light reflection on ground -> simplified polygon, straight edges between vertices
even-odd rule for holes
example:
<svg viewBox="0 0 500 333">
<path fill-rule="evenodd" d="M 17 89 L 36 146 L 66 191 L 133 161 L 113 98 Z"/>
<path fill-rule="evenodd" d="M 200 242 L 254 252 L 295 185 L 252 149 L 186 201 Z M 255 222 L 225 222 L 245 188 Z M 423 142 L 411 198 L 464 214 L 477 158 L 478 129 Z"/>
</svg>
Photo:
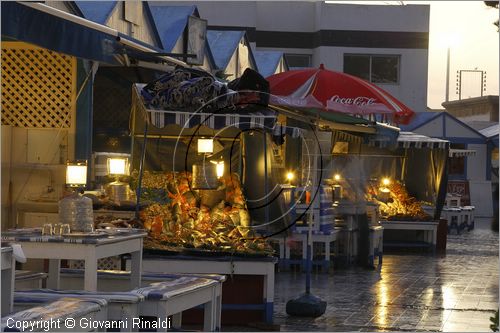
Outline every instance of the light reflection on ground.
<svg viewBox="0 0 500 333">
<path fill-rule="evenodd" d="M 281 272 L 276 275 L 275 310 L 275 323 L 281 325 L 281 331 L 432 331 L 489 331 L 489 318 L 498 307 L 499 268 L 498 247 L 498 234 L 490 231 L 486 222 L 485 224 L 468 233 L 460 235 L 449 235 L 446 256 L 436 256 L 421 254 L 385 254 L 382 271 L 372 271 L 359 268 L 345 269 L 338 269 L 329 274 L 315 273 L 312 279 L 312 292 L 328 302 L 327 310 L 324 316 L 314 319 L 288 317 L 285 312 L 286 301 L 300 294 L 304 289 L 305 280 L 303 274 L 296 272 Z"/>
</svg>

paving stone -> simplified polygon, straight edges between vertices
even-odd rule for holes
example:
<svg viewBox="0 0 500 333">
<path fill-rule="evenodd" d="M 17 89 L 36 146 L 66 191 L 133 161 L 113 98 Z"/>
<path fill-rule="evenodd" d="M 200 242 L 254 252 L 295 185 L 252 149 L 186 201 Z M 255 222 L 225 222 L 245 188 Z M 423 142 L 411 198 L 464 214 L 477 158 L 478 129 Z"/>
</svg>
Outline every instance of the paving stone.
<svg viewBox="0 0 500 333">
<path fill-rule="evenodd" d="M 300 295 L 305 289 L 305 275 L 301 273 L 289 272 L 276 273 L 274 321 L 281 326 L 281 331 L 448 331 L 489 331 L 489 319 L 498 307 L 499 273 L 498 246 L 498 234 L 487 229 L 477 229 L 458 235 L 448 235 L 447 252 L 445 256 L 413 253 L 403 254 L 386 252 L 381 270 L 367 270 L 355 267 L 339 269 L 335 269 L 333 273 L 313 273 L 311 292 L 328 303 L 325 314 L 318 318 L 301 318 L 288 316 L 285 311 L 285 305 L 287 301 Z"/>
</svg>

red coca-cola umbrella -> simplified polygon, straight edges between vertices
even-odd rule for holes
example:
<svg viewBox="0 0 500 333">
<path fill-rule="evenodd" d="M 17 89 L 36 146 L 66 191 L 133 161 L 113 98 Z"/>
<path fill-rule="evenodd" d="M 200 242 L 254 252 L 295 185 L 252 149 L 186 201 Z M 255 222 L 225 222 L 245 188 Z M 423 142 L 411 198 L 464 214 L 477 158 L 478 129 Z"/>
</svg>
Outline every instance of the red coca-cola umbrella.
<svg viewBox="0 0 500 333">
<path fill-rule="evenodd" d="M 301 108 L 319 108 L 326 111 L 344 113 L 363 116 L 381 114 L 389 115 L 395 123 L 406 124 L 414 113 L 411 109 L 382 89 L 374 84 L 353 76 L 344 73 L 327 70 L 322 63 L 318 69 L 314 68 L 298 70 L 293 70 L 273 75 L 267 78 L 270 84 L 271 95 L 270 104 Z"/>
</svg>

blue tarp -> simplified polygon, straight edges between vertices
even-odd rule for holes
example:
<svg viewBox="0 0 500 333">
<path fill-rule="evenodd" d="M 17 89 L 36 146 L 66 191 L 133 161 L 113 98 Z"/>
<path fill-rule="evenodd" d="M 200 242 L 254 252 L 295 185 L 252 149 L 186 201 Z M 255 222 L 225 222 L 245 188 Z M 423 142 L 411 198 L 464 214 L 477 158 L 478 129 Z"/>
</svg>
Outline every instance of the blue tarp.
<svg viewBox="0 0 500 333">
<path fill-rule="evenodd" d="M 217 68 L 226 69 L 226 68 L 240 41 L 244 37 L 245 31 L 227 31 L 207 30 L 207 39 L 215 61 Z"/>
<path fill-rule="evenodd" d="M 186 27 L 188 22 L 188 17 L 192 15 L 197 16 L 197 10 L 196 6 L 173 6 L 155 5 L 153 1 L 149 6 L 150 8 L 151 14 L 161 41 L 162 47 L 166 52 L 171 52 L 179 38 L 180 38 Z"/>
<path fill-rule="evenodd" d="M 283 52 L 279 51 L 253 51 L 254 55 L 257 65 L 258 70 L 261 75 L 266 78 L 274 74 L 283 56 Z"/>
<path fill-rule="evenodd" d="M 100 24 L 105 24 L 114 8 L 117 3 L 116 1 L 76 1 L 74 2 L 82 13 L 85 18 L 92 21 L 96 22 Z"/>
</svg>

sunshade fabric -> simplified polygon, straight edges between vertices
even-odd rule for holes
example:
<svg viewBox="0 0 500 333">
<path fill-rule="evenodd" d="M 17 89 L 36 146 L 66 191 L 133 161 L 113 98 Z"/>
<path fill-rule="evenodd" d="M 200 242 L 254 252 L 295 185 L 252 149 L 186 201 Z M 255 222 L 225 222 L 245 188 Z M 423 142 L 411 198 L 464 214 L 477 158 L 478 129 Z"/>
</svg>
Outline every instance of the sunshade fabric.
<svg viewBox="0 0 500 333">
<path fill-rule="evenodd" d="M 377 86 L 361 79 L 344 73 L 327 70 L 321 64 L 320 67 L 307 69 L 289 71 L 273 75 L 267 78 L 270 84 L 272 96 L 270 102 L 274 104 L 302 108 L 321 108 L 327 111 L 360 115 L 381 114 L 388 114 L 392 115 L 396 123 L 405 123 L 412 117 L 413 111 L 388 93 Z"/>
</svg>

